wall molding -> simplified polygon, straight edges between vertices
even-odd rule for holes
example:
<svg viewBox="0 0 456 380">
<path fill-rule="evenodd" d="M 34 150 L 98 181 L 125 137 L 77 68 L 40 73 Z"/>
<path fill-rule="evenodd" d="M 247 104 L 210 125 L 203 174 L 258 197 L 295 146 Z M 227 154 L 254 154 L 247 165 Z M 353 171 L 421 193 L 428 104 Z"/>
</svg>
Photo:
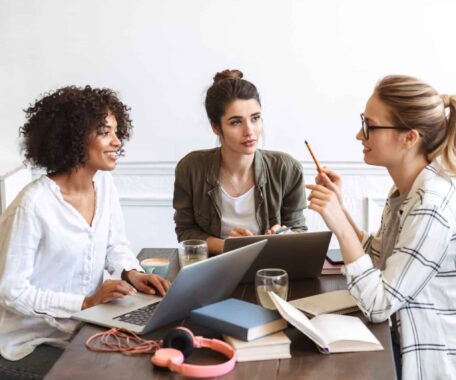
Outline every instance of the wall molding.
<svg viewBox="0 0 456 380">
<path fill-rule="evenodd" d="M 142 176 L 174 176 L 174 171 L 178 161 L 133 161 L 131 162 L 119 162 L 116 168 L 113 172 L 113 175 L 126 176 L 124 175 L 133 176 L 139 175 Z M 368 165 L 362 162 L 348 161 L 344 162 L 326 161 L 321 161 L 319 165 L 329 167 L 343 175 L 387 175 L 386 168 Z M 311 161 L 300 161 L 306 174 L 315 172 L 315 164 Z M 33 178 L 35 178 L 42 174 L 46 174 L 44 170 L 32 168 Z"/>
<path fill-rule="evenodd" d="M 134 207 L 172 207 L 172 202 L 173 198 L 172 195 L 166 194 L 161 195 L 147 196 L 120 196 L 120 202 L 121 206 Z"/>
<path fill-rule="evenodd" d="M 178 161 L 140 161 L 120 162 L 112 173 L 114 177 L 126 179 L 130 177 L 136 179 L 131 183 L 134 189 L 141 177 L 147 182 L 146 176 L 151 180 L 153 179 L 149 177 L 157 177 L 159 191 L 142 192 L 137 195 L 122 188 L 129 182 L 124 182 L 122 187 L 119 189 L 121 206 L 130 207 L 172 207 L 172 191 L 165 190 L 162 186 L 163 182 L 174 177 L 175 167 Z M 330 167 L 339 173 L 342 177 L 349 176 L 384 176 L 389 175 L 384 168 L 367 165 L 362 162 L 347 161 L 343 162 L 327 161 L 321 161 L 320 165 Z M 315 176 L 316 172 L 314 161 L 301 161 L 306 176 Z M 32 169 L 32 177 L 36 178 L 45 173 L 42 169 Z M 367 223 L 369 226 L 371 218 L 367 215 Z M 368 208 L 372 208 L 373 204 L 368 203 Z"/>
<path fill-rule="evenodd" d="M 133 161 L 131 162 L 119 162 L 114 172 L 114 175 L 167 176 L 173 175 L 177 161 Z M 362 162 L 348 161 L 343 162 L 327 161 L 321 161 L 320 165 L 329 167 L 343 175 L 387 175 L 387 171 L 382 167 L 368 165 Z M 313 161 L 301 161 L 302 166 L 305 173 L 314 173 L 316 169 Z"/>
</svg>

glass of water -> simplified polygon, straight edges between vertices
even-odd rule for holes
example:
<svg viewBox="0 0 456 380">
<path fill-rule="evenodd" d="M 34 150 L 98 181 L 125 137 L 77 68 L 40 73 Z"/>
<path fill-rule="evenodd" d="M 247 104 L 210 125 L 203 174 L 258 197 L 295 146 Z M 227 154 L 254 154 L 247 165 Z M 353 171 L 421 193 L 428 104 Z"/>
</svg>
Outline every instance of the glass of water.
<svg viewBox="0 0 456 380">
<path fill-rule="evenodd" d="M 289 282 L 287 273 L 285 270 L 276 268 L 270 268 L 268 269 L 261 269 L 256 272 L 255 281 L 255 286 L 257 302 L 266 308 L 274 310 L 276 309 L 273 302 L 268 294 L 269 290 L 275 293 L 284 300 L 287 300 Z"/>
<path fill-rule="evenodd" d="M 206 241 L 193 239 L 194 240 L 185 240 L 180 243 L 178 251 L 180 267 L 182 268 L 193 263 L 204 260 L 208 257 L 208 249 Z"/>
</svg>

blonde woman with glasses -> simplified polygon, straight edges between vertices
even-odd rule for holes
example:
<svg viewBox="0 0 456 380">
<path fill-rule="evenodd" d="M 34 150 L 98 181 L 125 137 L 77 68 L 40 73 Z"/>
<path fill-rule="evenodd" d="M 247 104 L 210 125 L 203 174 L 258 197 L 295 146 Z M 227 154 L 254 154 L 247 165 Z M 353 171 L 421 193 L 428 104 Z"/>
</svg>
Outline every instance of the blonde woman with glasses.
<svg viewBox="0 0 456 380">
<path fill-rule="evenodd" d="M 364 161 L 368 164 L 386 167 L 394 183 L 385 205 L 380 228 L 376 234 L 369 236 L 358 228 L 343 205 L 341 178 L 336 172 L 326 168 L 316 178 L 316 185 L 305 186 L 311 190 L 309 208 L 320 213 L 339 241 L 345 264 L 344 269 L 350 292 L 367 318 L 373 322 L 381 322 L 391 318 L 393 342 L 399 378 L 410 379 L 447 379 L 456 378 L 456 192 L 454 176 L 456 172 L 456 97 L 438 94 L 433 88 L 420 80 L 407 76 L 387 76 L 378 83 L 361 116 L 362 126 L 356 137 L 363 145 Z"/>
</svg>

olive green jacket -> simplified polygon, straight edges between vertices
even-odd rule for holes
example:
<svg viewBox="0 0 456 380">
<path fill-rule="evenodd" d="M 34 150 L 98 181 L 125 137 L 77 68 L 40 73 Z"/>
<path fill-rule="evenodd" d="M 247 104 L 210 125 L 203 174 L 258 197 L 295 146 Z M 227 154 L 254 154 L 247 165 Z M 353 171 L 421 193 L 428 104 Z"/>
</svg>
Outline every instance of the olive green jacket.
<svg viewBox="0 0 456 380">
<path fill-rule="evenodd" d="M 190 153 L 180 160 L 176 167 L 173 204 L 175 211 L 174 217 L 176 234 L 179 241 L 190 239 L 200 239 L 205 240 L 211 236 L 220 237 L 221 231 L 221 217 L 220 172 L 221 158 L 220 147 L 215 149 L 195 151 Z M 304 185 L 304 179 L 301 164 L 289 155 L 284 153 L 264 150 L 256 150 L 254 162 L 255 192 L 254 196 L 255 202 L 256 218 L 260 231 L 264 232 L 275 224 L 290 226 L 296 231 L 307 231 L 303 210 L 306 206 L 306 199 Z"/>
</svg>

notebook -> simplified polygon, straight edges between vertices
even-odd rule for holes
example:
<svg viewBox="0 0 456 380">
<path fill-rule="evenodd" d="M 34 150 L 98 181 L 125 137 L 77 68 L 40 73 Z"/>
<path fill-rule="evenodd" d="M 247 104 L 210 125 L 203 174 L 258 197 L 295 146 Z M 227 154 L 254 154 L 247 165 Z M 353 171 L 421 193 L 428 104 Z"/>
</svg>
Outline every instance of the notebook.
<svg viewBox="0 0 456 380">
<path fill-rule="evenodd" d="M 187 266 L 180 270 L 171 287 L 163 298 L 140 293 L 122 298 L 105 304 L 97 305 L 74 314 L 71 318 L 103 326 L 122 328 L 138 333 L 143 334 L 185 317 L 194 309 L 219 301 L 230 296 L 252 263 L 266 244 L 265 240 Z"/>
<path fill-rule="evenodd" d="M 260 240 L 266 239 L 268 243 L 254 262 L 243 278 L 241 282 L 253 282 L 255 278 L 255 274 L 259 269 L 268 268 L 280 268 L 286 270 L 290 280 L 297 279 L 314 278 L 319 276 L 321 272 L 328 248 L 332 233 L 329 231 L 322 231 L 318 232 L 309 232 L 274 235 L 263 235 L 243 237 L 226 238 L 224 245 L 224 251 L 229 251 Z"/>
</svg>

